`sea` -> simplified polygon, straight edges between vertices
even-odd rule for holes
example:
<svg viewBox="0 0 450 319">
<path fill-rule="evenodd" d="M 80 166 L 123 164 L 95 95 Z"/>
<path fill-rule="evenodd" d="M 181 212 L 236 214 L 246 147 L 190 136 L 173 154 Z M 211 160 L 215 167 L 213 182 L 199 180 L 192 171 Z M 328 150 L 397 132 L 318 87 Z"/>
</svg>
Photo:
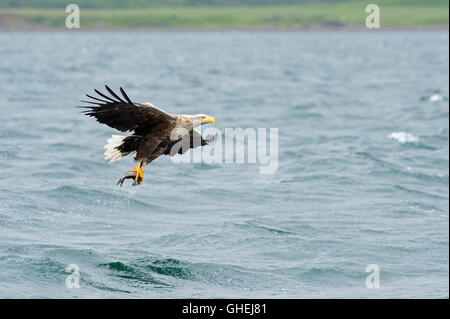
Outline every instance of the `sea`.
<svg viewBox="0 0 450 319">
<path fill-rule="evenodd" d="M 56 32 L 0 32 L 0 296 L 4 298 L 449 298 L 449 30 L 269 31 L 120 31 L 86 32 L 81 29 Z M 174 161 L 177 157 L 162 156 L 146 167 L 143 185 L 133 186 L 129 179 L 119 188 L 115 182 L 135 165 L 132 155 L 110 164 L 102 158 L 107 138 L 121 133 L 84 115 L 77 106 L 95 89 L 105 92 L 104 84 L 116 91 L 122 86 L 134 102 L 149 102 L 170 113 L 214 116 L 216 122 L 203 127 L 220 131 L 215 145 L 204 146 L 211 152 L 225 143 L 225 129 L 237 129 L 267 133 L 267 153 L 275 165 L 269 172 L 260 170 L 266 164 L 248 160 L 251 139 L 235 140 L 247 152 L 243 161 L 192 162 Z M 271 128 L 275 137 L 269 140 Z"/>
</svg>

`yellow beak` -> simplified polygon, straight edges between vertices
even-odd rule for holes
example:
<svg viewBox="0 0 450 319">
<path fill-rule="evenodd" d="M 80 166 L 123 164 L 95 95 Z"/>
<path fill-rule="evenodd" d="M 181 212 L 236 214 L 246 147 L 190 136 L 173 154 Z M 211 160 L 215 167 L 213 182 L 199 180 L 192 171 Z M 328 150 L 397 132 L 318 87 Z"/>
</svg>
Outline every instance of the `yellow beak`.
<svg viewBox="0 0 450 319">
<path fill-rule="evenodd" d="M 203 119 L 203 123 L 209 123 L 213 124 L 215 123 L 215 119 L 212 117 L 207 117 Z"/>
</svg>

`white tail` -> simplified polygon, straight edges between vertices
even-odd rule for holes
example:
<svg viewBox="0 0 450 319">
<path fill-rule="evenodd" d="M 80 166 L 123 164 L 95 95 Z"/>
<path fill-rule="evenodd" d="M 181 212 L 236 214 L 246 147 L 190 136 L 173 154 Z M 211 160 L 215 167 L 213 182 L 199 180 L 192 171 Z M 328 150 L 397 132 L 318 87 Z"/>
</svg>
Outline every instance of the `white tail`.
<svg viewBox="0 0 450 319">
<path fill-rule="evenodd" d="M 107 144 L 103 147 L 107 149 L 104 153 L 105 155 L 105 160 L 111 159 L 110 162 L 113 162 L 118 160 L 122 157 L 122 153 L 117 149 L 122 143 L 126 136 L 118 135 L 112 135 L 112 137 L 107 140 Z"/>
</svg>

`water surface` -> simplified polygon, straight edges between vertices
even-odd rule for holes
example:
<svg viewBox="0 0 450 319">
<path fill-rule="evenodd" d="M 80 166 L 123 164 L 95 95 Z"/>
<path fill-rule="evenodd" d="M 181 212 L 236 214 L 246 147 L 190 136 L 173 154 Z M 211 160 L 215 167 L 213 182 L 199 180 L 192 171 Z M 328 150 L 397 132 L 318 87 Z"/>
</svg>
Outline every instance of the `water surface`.
<svg viewBox="0 0 450 319">
<path fill-rule="evenodd" d="M 151 33 L 130 32 L 110 33 L 0 33 L 1 136 L 0 143 L 0 296 L 10 298 L 26 297 L 133 298 L 261 297 L 280 298 L 369 297 L 448 298 L 449 228 L 449 91 L 448 32 L 359 32 L 173 32 Z M 279 128 L 278 169 L 274 175 L 261 175 L 257 164 L 175 164 L 165 156 L 148 166 L 143 187 L 115 187 L 116 180 L 135 165 L 129 157 L 111 165 L 103 160 L 103 145 L 115 131 L 80 114 L 79 101 L 85 94 L 106 84 L 114 88 L 123 86 L 134 101 L 149 101 L 172 113 L 204 113 L 216 117 L 216 128 L 239 127 Z M 379 290 L 365 288 L 366 265 L 377 264 L 381 269 Z M 65 288 L 66 266 L 73 263 L 80 267 L 80 289 Z"/>
</svg>

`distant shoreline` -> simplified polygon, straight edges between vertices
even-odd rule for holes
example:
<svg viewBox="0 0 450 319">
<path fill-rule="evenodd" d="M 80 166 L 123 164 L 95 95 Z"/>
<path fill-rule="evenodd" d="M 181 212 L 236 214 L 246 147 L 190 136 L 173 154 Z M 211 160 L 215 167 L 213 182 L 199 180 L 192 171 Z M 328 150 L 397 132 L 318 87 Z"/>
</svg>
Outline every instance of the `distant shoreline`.
<svg viewBox="0 0 450 319">
<path fill-rule="evenodd" d="M 308 26 L 285 28 L 250 27 L 243 27 L 239 28 L 235 27 L 209 28 L 211 27 L 170 27 L 160 28 L 156 27 L 150 28 L 146 27 L 142 28 L 84 28 L 74 29 L 45 27 L 41 26 L 31 27 L 4 29 L 0 27 L 0 33 L 22 33 L 56 32 L 54 33 L 70 32 L 81 33 L 102 32 L 106 33 L 111 32 L 137 32 L 148 33 L 193 32 L 213 32 L 211 33 L 218 32 L 357 32 L 361 31 L 376 32 L 409 31 L 449 31 L 449 25 L 441 25 L 439 26 L 412 26 L 404 27 L 396 26 L 394 27 L 390 26 L 384 27 L 382 26 L 378 29 L 369 29 L 365 27 L 354 27 L 350 26 L 338 27 L 314 26 Z"/>
<path fill-rule="evenodd" d="M 333 3 L 309 2 L 300 5 L 246 6 L 225 6 L 221 7 L 209 6 L 111 9 L 86 9 L 80 8 L 80 30 L 97 32 L 108 31 L 114 32 L 122 31 L 170 32 L 195 31 L 199 32 L 242 31 L 339 31 L 368 30 L 365 26 L 367 16 L 366 9 L 367 1 L 360 0 Z M 449 28 L 448 3 L 440 0 L 419 3 L 402 0 L 379 0 L 381 30 L 441 30 Z M 65 8 L 1 8 L 0 13 L 0 31 L 65 31 L 65 21 L 69 14 L 65 12 Z"/>
</svg>

